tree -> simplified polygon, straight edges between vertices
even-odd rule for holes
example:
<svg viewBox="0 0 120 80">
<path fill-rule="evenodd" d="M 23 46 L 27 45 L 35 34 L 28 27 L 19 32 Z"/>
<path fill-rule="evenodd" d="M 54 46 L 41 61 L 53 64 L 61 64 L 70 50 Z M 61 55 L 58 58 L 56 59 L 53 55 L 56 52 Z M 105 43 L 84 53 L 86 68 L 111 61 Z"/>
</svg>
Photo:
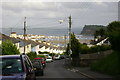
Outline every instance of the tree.
<svg viewBox="0 0 120 80">
<path fill-rule="evenodd" d="M 106 36 L 106 30 L 104 28 L 100 28 L 100 29 L 95 31 L 94 36 L 94 38 L 97 38 L 99 35 L 101 38 Z"/>
<path fill-rule="evenodd" d="M 97 29 L 94 34 L 94 38 L 97 38 L 99 35 L 99 31 Z"/>
<path fill-rule="evenodd" d="M 71 53 L 72 61 L 74 63 L 71 63 L 75 66 L 80 66 L 80 58 L 79 60 L 80 55 L 79 57 L 80 51 L 80 43 L 76 38 L 74 34 L 71 34 L 71 45 L 72 55 Z"/>
<path fill-rule="evenodd" d="M 70 47 L 69 48 L 69 44 L 68 42 L 67 47 L 65 53 L 65 55 L 69 55 L 69 51 Z"/>
<path fill-rule="evenodd" d="M 2 50 L 2 55 L 11 55 L 20 54 L 19 50 L 17 49 L 16 45 L 13 44 L 12 41 L 8 40 L 5 41 L 4 40 L 0 46 Z"/>
<path fill-rule="evenodd" d="M 101 28 L 99 31 L 99 35 L 102 37 L 103 37 L 107 34 L 105 34 L 105 29 Z"/>
<path fill-rule="evenodd" d="M 111 22 L 108 26 L 107 28 L 108 30 L 108 34 L 109 40 L 113 49 L 113 50 L 118 51 L 120 52 L 120 21 L 113 21 L 115 22 Z"/>
</svg>

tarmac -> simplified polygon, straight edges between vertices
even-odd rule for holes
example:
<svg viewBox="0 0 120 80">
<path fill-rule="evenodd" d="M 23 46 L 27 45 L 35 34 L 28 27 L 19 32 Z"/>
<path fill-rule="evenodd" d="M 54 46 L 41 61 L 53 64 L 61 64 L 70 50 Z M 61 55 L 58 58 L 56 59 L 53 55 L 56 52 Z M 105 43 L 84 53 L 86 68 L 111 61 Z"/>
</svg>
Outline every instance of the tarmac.
<svg viewBox="0 0 120 80">
<path fill-rule="evenodd" d="M 92 80 L 120 80 L 120 77 L 119 79 L 114 77 L 115 76 L 108 75 L 101 73 L 92 71 L 90 68 L 91 67 L 74 67 L 70 69 L 67 70 L 71 70 L 70 71 L 78 73 L 87 77 L 91 79 Z"/>
</svg>

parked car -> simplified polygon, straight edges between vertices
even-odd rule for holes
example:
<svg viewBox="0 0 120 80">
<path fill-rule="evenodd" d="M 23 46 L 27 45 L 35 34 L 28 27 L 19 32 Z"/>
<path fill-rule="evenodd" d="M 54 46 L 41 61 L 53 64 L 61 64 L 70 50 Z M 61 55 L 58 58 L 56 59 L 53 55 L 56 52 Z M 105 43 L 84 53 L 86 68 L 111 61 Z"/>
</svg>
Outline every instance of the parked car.
<svg viewBox="0 0 120 80">
<path fill-rule="evenodd" d="M 60 59 L 60 55 L 56 54 L 58 55 L 56 55 L 53 57 L 55 60 L 59 60 Z"/>
<path fill-rule="evenodd" d="M 65 57 L 66 56 L 62 55 L 61 54 L 60 59 L 64 59 Z"/>
<path fill-rule="evenodd" d="M 52 57 L 48 57 L 47 59 L 46 57 L 46 62 L 53 62 L 53 61 Z"/>
<path fill-rule="evenodd" d="M 42 63 L 43 67 L 47 66 L 46 65 L 46 60 L 44 58 L 38 57 L 39 58 L 35 58 L 33 59 L 38 60 Z"/>
<path fill-rule="evenodd" d="M 36 78 L 35 79 L 35 74 L 33 66 L 31 62 L 27 56 L 28 55 L 2 55 L 4 56 L 0 56 L 0 65 L 2 65 L 2 75 L 1 73 L 0 78 L 4 79 L 2 80 L 7 80 L 5 79 L 9 80 L 11 79 L 14 80 L 20 80 L 18 79 L 23 80 L 35 80 Z"/>
<path fill-rule="evenodd" d="M 43 76 L 44 74 L 43 66 L 41 62 L 39 62 L 41 61 L 37 59 L 32 61 L 35 73 L 36 76 L 40 76 L 39 75 Z"/>
</svg>

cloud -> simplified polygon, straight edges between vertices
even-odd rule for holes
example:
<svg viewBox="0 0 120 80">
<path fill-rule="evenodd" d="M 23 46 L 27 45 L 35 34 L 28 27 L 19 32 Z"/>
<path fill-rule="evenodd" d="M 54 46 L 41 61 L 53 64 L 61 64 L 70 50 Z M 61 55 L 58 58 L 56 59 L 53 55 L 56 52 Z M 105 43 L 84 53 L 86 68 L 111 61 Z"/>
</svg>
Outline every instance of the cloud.
<svg viewBox="0 0 120 80">
<path fill-rule="evenodd" d="M 51 25 L 44 24 L 46 28 L 47 27 L 55 25 L 58 25 L 57 21 L 60 19 L 66 19 L 71 13 L 73 20 L 73 25 L 77 27 L 81 26 L 79 25 L 92 24 L 102 24 L 104 25 L 113 20 L 116 20 L 118 12 L 117 14 L 117 7 L 118 7 L 116 2 L 3 2 L 2 5 L 2 10 L 3 22 L 3 26 L 10 25 L 8 24 L 13 24 L 17 23 L 17 22 L 20 18 L 24 18 L 26 16 L 29 21 L 28 20 L 29 25 L 36 24 L 49 23 L 53 24 Z"/>
</svg>

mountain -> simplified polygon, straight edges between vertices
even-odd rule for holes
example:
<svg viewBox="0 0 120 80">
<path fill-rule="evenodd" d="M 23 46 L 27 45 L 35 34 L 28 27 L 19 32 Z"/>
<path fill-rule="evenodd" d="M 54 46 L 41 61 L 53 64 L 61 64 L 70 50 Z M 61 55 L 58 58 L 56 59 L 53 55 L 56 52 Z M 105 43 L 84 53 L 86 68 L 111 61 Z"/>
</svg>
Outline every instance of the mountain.
<svg viewBox="0 0 120 80">
<path fill-rule="evenodd" d="M 105 28 L 105 26 L 99 25 L 85 25 L 83 28 L 82 32 L 81 30 L 81 35 L 89 36 L 93 36 L 96 30 L 103 28 Z"/>
</svg>

